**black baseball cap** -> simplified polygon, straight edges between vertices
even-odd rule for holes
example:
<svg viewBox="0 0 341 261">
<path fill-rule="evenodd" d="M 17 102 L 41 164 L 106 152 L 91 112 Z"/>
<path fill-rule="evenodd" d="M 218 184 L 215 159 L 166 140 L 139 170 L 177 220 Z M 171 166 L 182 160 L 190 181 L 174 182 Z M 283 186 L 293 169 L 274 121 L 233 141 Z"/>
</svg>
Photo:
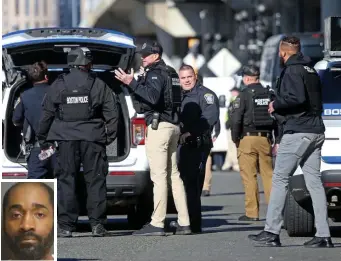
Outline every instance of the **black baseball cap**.
<svg viewBox="0 0 341 261">
<path fill-rule="evenodd" d="M 162 46 L 157 42 L 155 41 L 151 42 L 145 42 L 141 47 L 141 49 L 136 53 L 140 53 L 142 57 L 145 57 L 152 54 L 160 54 L 158 55 L 162 56 L 163 50 Z"/>
<path fill-rule="evenodd" d="M 259 77 L 260 75 L 260 71 L 258 67 L 253 65 L 246 65 L 248 66 L 243 66 L 242 70 L 241 70 L 239 75 L 243 76 L 246 75 L 246 76 Z"/>
</svg>

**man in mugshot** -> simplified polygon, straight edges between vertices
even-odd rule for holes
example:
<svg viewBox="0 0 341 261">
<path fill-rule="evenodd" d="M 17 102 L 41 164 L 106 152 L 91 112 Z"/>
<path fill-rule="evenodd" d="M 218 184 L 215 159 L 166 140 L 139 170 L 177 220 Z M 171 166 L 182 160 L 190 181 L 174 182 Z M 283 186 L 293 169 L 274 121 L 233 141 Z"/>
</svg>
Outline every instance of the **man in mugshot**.
<svg viewBox="0 0 341 261">
<path fill-rule="evenodd" d="M 7 252 L 7 255 L 2 254 L 2 260 L 6 259 L 15 260 L 54 260 L 51 253 L 54 241 L 54 194 L 53 189 L 44 183 L 36 182 L 21 182 L 13 185 L 5 194 L 3 198 L 2 214 L 2 244 L 6 243 L 6 247 L 1 248 Z"/>
</svg>

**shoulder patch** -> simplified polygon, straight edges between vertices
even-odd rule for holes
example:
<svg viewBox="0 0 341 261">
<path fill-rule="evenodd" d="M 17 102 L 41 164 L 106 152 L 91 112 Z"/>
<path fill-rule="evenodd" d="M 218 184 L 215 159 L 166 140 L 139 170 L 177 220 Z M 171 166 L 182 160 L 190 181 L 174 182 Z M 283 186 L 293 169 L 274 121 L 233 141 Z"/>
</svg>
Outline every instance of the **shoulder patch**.
<svg viewBox="0 0 341 261">
<path fill-rule="evenodd" d="M 240 99 L 238 96 L 233 102 L 233 108 L 236 109 L 240 108 Z"/>
<path fill-rule="evenodd" d="M 315 73 L 315 70 L 312 68 L 308 66 L 303 66 L 305 70 L 309 73 Z"/>
<path fill-rule="evenodd" d="M 210 93 L 206 93 L 204 96 L 205 99 L 207 104 L 214 104 L 214 95 Z"/>
<path fill-rule="evenodd" d="M 157 79 L 157 76 L 152 76 L 151 78 L 152 80 Z"/>
<path fill-rule="evenodd" d="M 21 101 L 20 96 L 16 101 L 14 105 L 14 110 L 20 102 Z"/>
</svg>

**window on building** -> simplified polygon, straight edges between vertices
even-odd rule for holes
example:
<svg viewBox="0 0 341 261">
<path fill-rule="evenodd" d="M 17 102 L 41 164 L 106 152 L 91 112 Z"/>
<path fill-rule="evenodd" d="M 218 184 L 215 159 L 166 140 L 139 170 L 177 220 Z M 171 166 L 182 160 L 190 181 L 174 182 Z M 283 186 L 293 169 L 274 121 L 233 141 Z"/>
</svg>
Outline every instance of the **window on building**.
<svg viewBox="0 0 341 261">
<path fill-rule="evenodd" d="M 13 31 L 15 31 L 19 30 L 19 26 L 17 25 L 13 25 L 12 28 Z"/>
<path fill-rule="evenodd" d="M 29 13 L 30 9 L 29 11 L 30 5 L 30 0 L 25 0 L 25 12 L 26 16 L 29 16 Z"/>
<path fill-rule="evenodd" d="M 48 14 L 48 0 L 44 0 L 43 4 L 43 8 L 45 16 Z"/>
<path fill-rule="evenodd" d="M 35 28 L 39 28 L 40 24 L 39 22 L 35 22 Z"/>
<path fill-rule="evenodd" d="M 28 29 L 30 28 L 30 22 L 26 22 L 26 26 L 25 24 L 27 30 Z"/>
<path fill-rule="evenodd" d="M 20 1 L 19 0 L 15 0 L 15 14 L 18 15 L 19 15 L 20 10 L 19 9 L 20 5 Z"/>
<path fill-rule="evenodd" d="M 35 3 L 34 7 L 35 11 L 35 15 L 39 15 L 39 0 L 35 0 Z"/>
<path fill-rule="evenodd" d="M 44 27 L 48 27 L 49 25 L 49 24 L 46 20 L 44 23 Z"/>
</svg>

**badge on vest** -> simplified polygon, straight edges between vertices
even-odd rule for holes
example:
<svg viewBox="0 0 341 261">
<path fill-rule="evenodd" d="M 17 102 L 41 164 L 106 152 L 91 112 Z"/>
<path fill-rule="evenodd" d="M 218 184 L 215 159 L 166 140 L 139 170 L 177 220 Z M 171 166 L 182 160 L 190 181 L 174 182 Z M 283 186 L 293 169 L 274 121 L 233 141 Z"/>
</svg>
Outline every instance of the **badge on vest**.
<svg viewBox="0 0 341 261">
<path fill-rule="evenodd" d="M 72 97 L 66 97 L 66 103 L 69 104 L 83 104 L 88 103 L 88 96 L 74 96 Z"/>
<path fill-rule="evenodd" d="M 254 99 L 254 103 L 255 102 L 257 106 L 265 106 L 265 105 L 267 106 L 269 104 L 270 100 L 269 98 L 264 98 L 266 99 Z"/>
<path fill-rule="evenodd" d="M 204 96 L 205 99 L 207 104 L 214 104 L 214 95 L 210 93 L 206 93 Z"/>
</svg>

